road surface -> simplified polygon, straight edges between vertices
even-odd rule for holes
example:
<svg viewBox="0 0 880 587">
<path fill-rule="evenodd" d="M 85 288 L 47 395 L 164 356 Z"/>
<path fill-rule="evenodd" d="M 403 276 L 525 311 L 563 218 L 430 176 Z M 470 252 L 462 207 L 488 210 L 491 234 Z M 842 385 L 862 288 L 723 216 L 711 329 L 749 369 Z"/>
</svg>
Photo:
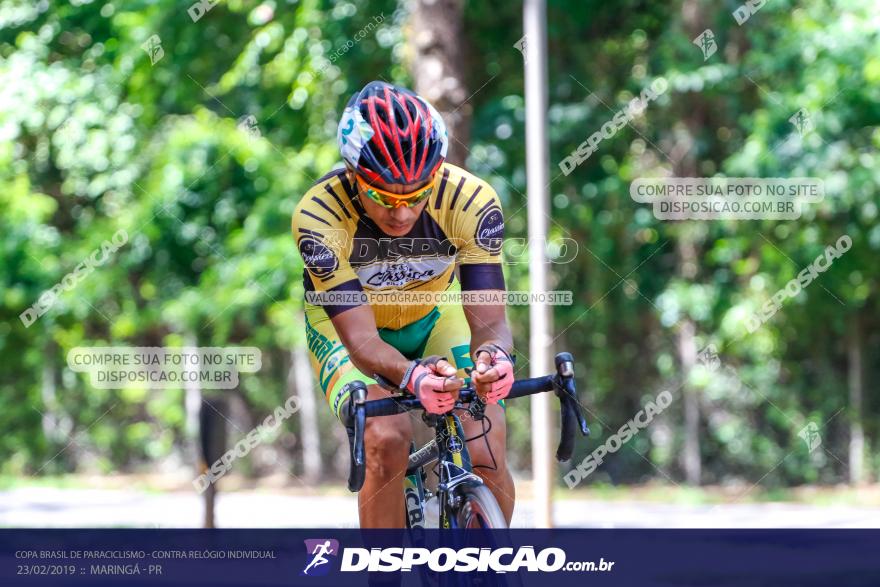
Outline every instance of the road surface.
<svg viewBox="0 0 880 587">
<path fill-rule="evenodd" d="M 880 528 L 880 508 L 772 503 L 765 504 L 687 505 L 640 502 L 576 500 L 560 500 L 555 503 L 555 520 L 559 527 L 629 528 Z M 202 499 L 193 492 L 150 492 L 131 490 L 65 489 L 38 487 L 24 487 L 0 492 L 0 527 L 97 527 L 186 528 L 199 527 L 202 522 Z M 357 523 L 357 504 L 355 496 L 292 495 L 281 492 L 238 491 L 221 493 L 217 503 L 217 526 L 227 528 L 355 527 Z M 530 501 L 518 501 L 512 526 L 532 527 L 532 507 Z"/>
</svg>

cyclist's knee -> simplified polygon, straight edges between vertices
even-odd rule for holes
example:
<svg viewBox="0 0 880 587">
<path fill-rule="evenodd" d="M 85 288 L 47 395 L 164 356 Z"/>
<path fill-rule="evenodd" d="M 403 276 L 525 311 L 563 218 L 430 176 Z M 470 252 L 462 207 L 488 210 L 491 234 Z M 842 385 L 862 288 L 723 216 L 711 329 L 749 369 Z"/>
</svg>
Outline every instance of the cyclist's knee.
<svg viewBox="0 0 880 587">
<path fill-rule="evenodd" d="M 488 446 L 482 438 L 468 443 L 468 451 L 473 466 L 480 467 L 481 471 L 505 471 L 507 467 L 505 446 Z"/>
<path fill-rule="evenodd" d="M 389 478 L 400 473 L 405 470 L 408 459 L 410 442 L 413 436 L 413 429 L 411 421 L 407 414 L 373 419 L 368 419 L 365 435 L 365 447 L 367 454 L 367 468 L 371 475 L 381 478 Z"/>
</svg>

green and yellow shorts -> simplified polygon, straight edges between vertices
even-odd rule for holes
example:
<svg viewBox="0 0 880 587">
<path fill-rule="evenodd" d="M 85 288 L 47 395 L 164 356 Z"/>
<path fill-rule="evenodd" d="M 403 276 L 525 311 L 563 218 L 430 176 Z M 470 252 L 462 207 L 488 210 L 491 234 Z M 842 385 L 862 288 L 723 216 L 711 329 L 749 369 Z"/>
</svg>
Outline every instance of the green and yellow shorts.
<svg viewBox="0 0 880 587">
<path fill-rule="evenodd" d="M 470 381 L 466 372 L 474 366 L 470 354 L 470 329 L 461 306 L 456 304 L 433 308 L 425 317 L 398 330 L 379 328 L 380 339 L 399 350 L 408 360 L 433 355 L 445 356 L 456 368 L 458 377 Z M 348 352 L 340 340 L 332 323 L 323 308 L 306 303 L 305 311 L 307 340 L 312 368 L 318 382 L 333 413 L 338 418 L 340 409 L 349 395 L 342 387 L 355 380 L 360 380 L 368 385 L 377 383 L 374 379 L 360 372 L 351 361 Z"/>
</svg>

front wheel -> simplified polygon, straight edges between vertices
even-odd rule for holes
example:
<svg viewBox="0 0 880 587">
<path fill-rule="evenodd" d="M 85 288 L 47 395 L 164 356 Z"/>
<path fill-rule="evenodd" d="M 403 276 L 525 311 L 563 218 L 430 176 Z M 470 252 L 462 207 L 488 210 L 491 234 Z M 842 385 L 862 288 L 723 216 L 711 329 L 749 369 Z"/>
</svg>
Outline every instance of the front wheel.
<svg viewBox="0 0 880 587">
<path fill-rule="evenodd" d="M 461 489 L 462 503 L 457 516 L 457 520 L 459 528 L 480 528 L 503 529 L 507 528 L 506 520 L 494 496 L 489 488 L 484 485 L 466 486 Z"/>
</svg>

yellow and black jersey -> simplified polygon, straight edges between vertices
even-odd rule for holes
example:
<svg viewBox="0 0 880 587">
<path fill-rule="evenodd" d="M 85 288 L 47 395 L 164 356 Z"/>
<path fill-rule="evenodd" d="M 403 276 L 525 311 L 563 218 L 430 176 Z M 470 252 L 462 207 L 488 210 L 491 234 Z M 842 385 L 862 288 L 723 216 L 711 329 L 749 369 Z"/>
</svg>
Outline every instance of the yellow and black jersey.
<svg viewBox="0 0 880 587">
<path fill-rule="evenodd" d="M 444 162 L 436 174 L 433 192 L 412 230 L 403 237 L 389 237 L 367 216 L 359 200 L 353 178 L 343 169 L 329 173 L 308 190 L 293 213 L 292 231 L 305 264 L 304 283 L 306 292 L 443 292 L 455 278 L 454 267 L 458 264 L 462 290 L 505 289 L 500 258 L 504 228 L 503 214 L 497 194 L 489 184 L 460 168 Z M 378 328 L 399 329 L 424 317 L 433 309 L 434 303 L 419 304 L 382 304 L 373 306 Z M 324 304 L 324 309 L 330 317 L 355 306 L 344 304 Z"/>
</svg>

